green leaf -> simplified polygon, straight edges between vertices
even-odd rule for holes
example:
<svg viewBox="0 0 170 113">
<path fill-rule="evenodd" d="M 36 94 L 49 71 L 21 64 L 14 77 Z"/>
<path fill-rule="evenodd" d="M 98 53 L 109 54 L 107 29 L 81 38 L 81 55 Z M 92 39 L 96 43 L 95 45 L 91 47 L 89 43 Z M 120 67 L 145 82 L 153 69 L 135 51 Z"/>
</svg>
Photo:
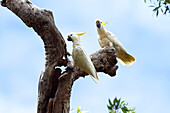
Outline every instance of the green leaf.
<svg viewBox="0 0 170 113">
<path fill-rule="evenodd" d="M 143 1 L 146 3 L 146 0 Z"/>
<path fill-rule="evenodd" d="M 111 106 L 112 108 L 113 106 L 113 105 L 110 99 L 109 98 L 109 103 Z"/>
<path fill-rule="evenodd" d="M 118 106 L 120 106 L 120 104 L 121 98 L 120 98 L 117 103 Z"/>
<path fill-rule="evenodd" d="M 117 101 L 117 97 L 115 97 L 113 102 L 114 106 Z"/>
<path fill-rule="evenodd" d="M 112 107 L 107 105 L 108 109 L 111 110 L 112 110 Z"/>
<path fill-rule="evenodd" d="M 109 111 L 109 113 L 116 113 L 116 110 L 112 109 L 114 110 Z"/>
<path fill-rule="evenodd" d="M 117 111 L 118 108 L 117 103 L 117 101 L 118 101 L 116 96 L 113 101 L 113 105 Z"/>
<path fill-rule="evenodd" d="M 117 100 L 115 104 L 115 108 L 116 110 L 119 109 L 120 103 L 121 98 Z"/>
<path fill-rule="evenodd" d="M 149 7 L 156 7 L 154 5 L 150 5 Z"/>
<path fill-rule="evenodd" d="M 156 11 L 156 16 L 158 16 L 159 12 L 159 10 Z"/>
<path fill-rule="evenodd" d="M 165 0 L 166 3 L 170 3 L 170 0 Z"/>
<path fill-rule="evenodd" d="M 159 9 L 161 7 L 157 7 L 152 10 L 155 11 Z"/>
<path fill-rule="evenodd" d="M 166 14 L 169 9 L 169 7 L 167 5 L 164 13 L 166 16 Z"/>
<path fill-rule="evenodd" d="M 122 109 L 121 107 L 122 111 L 124 110 L 125 111 L 129 111 L 127 107 L 125 105 Z"/>
<path fill-rule="evenodd" d="M 159 2 L 159 7 L 161 7 L 161 0 Z"/>
<path fill-rule="evenodd" d="M 78 106 L 77 113 L 81 113 L 81 110 L 84 108 L 79 108 Z"/>
<path fill-rule="evenodd" d="M 122 101 L 121 104 L 122 104 L 126 101 Z"/>
<path fill-rule="evenodd" d="M 127 113 L 126 110 L 122 109 L 123 113 Z"/>
</svg>

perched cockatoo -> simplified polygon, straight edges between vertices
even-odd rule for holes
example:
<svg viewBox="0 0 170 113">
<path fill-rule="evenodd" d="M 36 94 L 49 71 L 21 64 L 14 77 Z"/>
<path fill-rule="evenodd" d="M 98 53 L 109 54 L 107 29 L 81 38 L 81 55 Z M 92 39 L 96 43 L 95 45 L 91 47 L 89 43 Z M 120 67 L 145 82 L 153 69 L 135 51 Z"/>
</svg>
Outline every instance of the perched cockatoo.
<svg viewBox="0 0 170 113">
<path fill-rule="evenodd" d="M 74 63 L 73 67 L 76 67 L 77 66 L 84 71 L 89 74 L 96 83 L 98 82 L 99 78 L 97 75 L 95 68 L 91 60 L 87 54 L 83 46 L 82 45 L 80 38 L 81 35 L 85 34 L 85 32 L 81 33 L 72 33 L 68 34 L 68 39 L 66 40 L 71 41 L 73 42 L 72 57 L 74 61 Z"/>
<path fill-rule="evenodd" d="M 107 23 L 106 21 L 105 25 L 101 20 L 97 19 L 96 21 L 96 25 L 98 34 L 99 35 L 98 40 L 99 43 L 102 48 L 106 46 L 113 46 L 115 49 L 116 50 L 118 59 L 120 59 L 121 63 L 126 65 L 130 65 L 134 63 L 135 62 L 135 58 L 129 54 L 127 52 L 121 43 L 115 35 L 111 32 L 106 30 L 104 27 Z"/>
</svg>

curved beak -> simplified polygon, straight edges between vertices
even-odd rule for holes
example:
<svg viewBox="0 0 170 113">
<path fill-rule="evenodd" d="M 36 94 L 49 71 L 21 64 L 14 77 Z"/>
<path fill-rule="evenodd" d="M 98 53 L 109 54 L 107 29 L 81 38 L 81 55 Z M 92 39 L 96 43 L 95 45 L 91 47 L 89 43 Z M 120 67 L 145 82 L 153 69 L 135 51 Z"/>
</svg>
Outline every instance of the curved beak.
<svg viewBox="0 0 170 113">
<path fill-rule="evenodd" d="M 71 37 L 69 35 L 67 39 L 69 41 L 73 41 Z"/>
<path fill-rule="evenodd" d="M 102 25 L 105 26 L 106 26 L 108 22 L 104 23 L 102 21 Z"/>
</svg>

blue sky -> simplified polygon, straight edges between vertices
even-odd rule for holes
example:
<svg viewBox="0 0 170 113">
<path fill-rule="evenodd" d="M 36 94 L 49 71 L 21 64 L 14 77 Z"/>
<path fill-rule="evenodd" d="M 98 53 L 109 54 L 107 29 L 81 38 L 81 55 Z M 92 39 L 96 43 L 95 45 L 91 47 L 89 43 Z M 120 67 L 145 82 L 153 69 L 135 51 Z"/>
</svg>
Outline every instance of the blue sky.
<svg viewBox="0 0 170 113">
<path fill-rule="evenodd" d="M 103 73 L 98 73 L 100 78 L 100 84 L 95 84 L 91 77 L 81 78 L 74 83 L 71 98 L 71 108 L 75 109 L 80 106 L 91 113 L 107 113 L 108 98 L 113 99 L 115 96 L 120 97 L 132 106 L 136 107 L 136 113 L 161 113 L 168 111 L 170 98 L 169 99 L 170 92 L 169 88 L 170 84 L 169 80 L 170 66 L 170 50 L 169 52 L 170 44 L 170 34 L 169 30 L 170 22 L 170 17 L 168 16 L 161 15 L 157 18 L 153 14 L 152 9 L 148 7 L 150 3 L 146 4 L 141 0 L 128 0 L 124 1 L 112 0 L 64 0 L 60 1 L 52 0 L 49 1 L 45 0 L 38 1 L 32 0 L 33 3 L 38 6 L 53 11 L 56 25 L 66 39 L 69 32 L 88 32 L 83 36 L 81 38 L 82 42 L 88 54 L 90 54 L 100 49 L 100 47 L 97 41 L 97 34 L 95 26 L 95 19 L 99 18 L 105 22 L 108 21 L 106 28 L 117 36 L 129 53 L 136 57 L 136 62 L 131 66 L 123 66 L 118 62 L 119 68 L 116 77 L 112 78 Z M 30 28 L 27 27 L 16 15 L 12 13 L 6 8 L 0 7 L 0 113 L 36 113 L 38 82 L 40 73 L 44 66 L 44 50 L 42 41 L 38 35 Z M 72 43 L 66 41 L 70 53 L 72 48 Z"/>
</svg>

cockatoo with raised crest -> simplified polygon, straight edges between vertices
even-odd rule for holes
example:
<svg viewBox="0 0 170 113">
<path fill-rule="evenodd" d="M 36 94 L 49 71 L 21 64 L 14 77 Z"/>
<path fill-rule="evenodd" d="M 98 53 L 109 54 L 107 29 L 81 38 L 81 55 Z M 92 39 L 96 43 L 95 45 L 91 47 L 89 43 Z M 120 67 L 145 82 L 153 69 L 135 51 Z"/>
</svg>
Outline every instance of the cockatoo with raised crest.
<svg viewBox="0 0 170 113">
<path fill-rule="evenodd" d="M 98 35 L 99 35 L 98 40 L 99 43 L 102 48 L 106 46 L 113 46 L 115 49 L 116 50 L 118 59 L 120 59 L 121 63 L 126 65 L 130 65 L 134 63 L 135 62 L 135 58 L 129 54 L 127 52 L 121 43 L 115 35 L 111 32 L 106 30 L 104 27 L 107 23 L 106 21 L 105 25 L 101 20 L 97 19 L 96 22 L 97 31 Z"/>
<path fill-rule="evenodd" d="M 66 40 L 71 41 L 73 42 L 72 57 L 74 61 L 73 68 L 77 66 L 84 71 L 89 74 L 96 83 L 98 82 L 99 78 L 96 72 L 96 70 L 91 60 L 87 54 L 83 46 L 82 45 L 80 38 L 81 35 L 85 34 L 85 32 L 81 33 L 72 33 L 68 34 L 68 39 Z"/>
</svg>

